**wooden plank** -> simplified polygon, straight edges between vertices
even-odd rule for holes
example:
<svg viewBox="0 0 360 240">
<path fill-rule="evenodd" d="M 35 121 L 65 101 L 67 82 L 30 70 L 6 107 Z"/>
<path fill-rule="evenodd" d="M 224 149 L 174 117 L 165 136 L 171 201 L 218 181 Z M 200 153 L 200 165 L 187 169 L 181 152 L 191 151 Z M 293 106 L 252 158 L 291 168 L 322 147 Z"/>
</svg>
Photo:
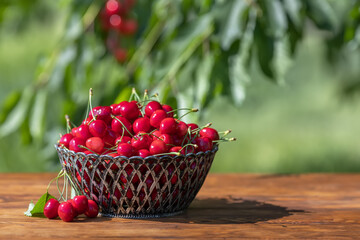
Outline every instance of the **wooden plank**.
<svg viewBox="0 0 360 240">
<path fill-rule="evenodd" d="M 91 219 L 82 217 L 74 222 L 66 223 L 59 220 L 53 220 L 25 217 L 23 213 L 31 200 L 36 200 L 45 192 L 47 184 L 54 174 L 0 174 L 0 239 L 8 239 L 12 238 L 23 239 L 86 238 L 105 238 L 110 239 L 120 237 L 130 239 L 187 238 L 277 238 L 340 238 L 345 239 L 358 238 L 360 234 L 360 174 L 320 174 L 286 175 L 226 174 L 213 174 L 209 175 L 202 189 L 190 207 L 184 214 L 173 217 L 143 220 L 101 218 Z"/>
</svg>

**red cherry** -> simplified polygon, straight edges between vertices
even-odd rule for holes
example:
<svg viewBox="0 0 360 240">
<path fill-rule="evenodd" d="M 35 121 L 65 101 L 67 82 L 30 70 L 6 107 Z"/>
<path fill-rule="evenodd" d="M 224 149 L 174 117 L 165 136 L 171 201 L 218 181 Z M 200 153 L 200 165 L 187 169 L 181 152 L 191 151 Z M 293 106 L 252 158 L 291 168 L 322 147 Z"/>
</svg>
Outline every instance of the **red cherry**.
<svg viewBox="0 0 360 240">
<path fill-rule="evenodd" d="M 189 145 L 185 147 L 181 150 L 181 154 L 185 155 L 191 153 L 195 153 L 196 151 L 194 146 Z"/>
<path fill-rule="evenodd" d="M 75 127 L 71 130 L 71 134 L 74 136 L 76 136 L 77 130 L 78 132 L 78 127 Z"/>
<path fill-rule="evenodd" d="M 208 127 L 206 128 L 201 129 L 199 133 L 201 137 L 207 137 L 211 139 L 212 141 L 217 140 L 219 140 L 219 135 L 217 131 L 218 130 L 213 129 L 213 128 Z"/>
<path fill-rule="evenodd" d="M 157 110 L 162 110 L 162 107 L 160 103 L 156 101 L 152 101 L 148 103 L 145 108 L 145 114 L 149 117 Z"/>
<path fill-rule="evenodd" d="M 85 213 L 86 216 L 92 218 L 97 217 L 99 209 L 98 211 L 98 205 L 92 200 L 88 200 L 88 208 L 86 212 Z"/>
<path fill-rule="evenodd" d="M 106 123 L 108 123 L 112 120 L 111 116 L 112 112 L 111 108 L 108 106 L 100 106 L 93 108 L 89 113 L 89 117 L 93 117 L 93 113 L 94 115 L 96 120 L 102 120 Z"/>
<path fill-rule="evenodd" d="M 89 126 L 87 125 L 83 125 L 83 124 L 78 127 L 78 131 L 76 133 L 76 137 L 83 138 L 83 139 L 87 139 L 91 137 L 92 137 L 92 136 L 89 130 Z"/>
<path fill-rule="evenodd" d="M 81 152 L 85 150 L 84 148 L 80 147 L 80 145 L 83 146 L 85 146 L 85 140 L 82 138 L 76 137 L 72 139 L 69 144 L 69 149 L 75 152 Z"/>
<path fill-rule="evenodd" d="M 101 137 L 105 136 L 107 128 L 107 127 L 104 121 L 102 120 L 94 120 L 89 126 L 90 133 L 95 137 Z"/>
<path fill-rule="evenodd" d="M 207 137 L 199 137 L 195 139 L 194 142 L 198 147 L 196 150 L 198 151 L 196 152 L 205 152 L 209 150 L 212 150 L 213 144 L 211 139 Z"/>
<path fill-rule="evenodd" d="M 91 151 L 87 150 L 86 149 L 83 153 L 87 155 L 91 154 L 95 154 Z"/>
<path fill-rule="evenodd" d="M 108 14 L 113 14 L 118 12 L 119 11 L 119 7 L 120 5 L 118 1 L 114 0 L 108 0 L 106 4 L 106 10 Z"/>
<path fill-rule="evenodd" d="M 126 61 L 127 57 L 127 50 L 122 48 L 118 48 L 114 51 L 114 55 L 116 59 L 119 63 L 124 63 Z"/>
<path fill-rule="evenodd" d="M 126 19 L 128 20 L 123 20 L 119 26 L 119 29 L 122 34 L 127 35 L 133 35 L 136 31 L 138 27 L 137 21 L 132 19 Z"/>
<path fill-rule="evenodd" d="M 188 127 L 187 124 L 182 121 L 179 121 L 178 124 L 178 128 L 177 135 L 181 136 L 185 136 L 186 135 L 188 131 Z"/>
<path fill-rule="evenodd" d="M 194 123 L 190 123 L 186 125 L 188 125 L 188 128 L 189 126 L 191 130 L 194 130 L 200 127 L 196 124 Z"/>
<path fill-rule="evenodd" d="M 92 121 L 90 120 L 93 120 L 93 118 L 89 116 L 81 123 L 85 125 L 90 125 L 88 124 Z"/>
<path fill-rule="evenodd" d="M 73 217 L 75 218 L 79 215 L 77 211 L 75 210 L 74 206 L 73 199 L 68 199 L 67 202 L 71 204 L 74 210 L 74 214 Z"/>
<path fill-rule="evenodd" d="M 167 118 L 167 115 L 165 111 L 163 110 L 156 110 L 151 114 L 150 119 L 150 125 L 156 128 L 159 128 L 160 126 L 161 121 L 166 118 Z"/>
<path fill-rule="evenodd" d="M 135 152 L 134 150 L 135 150 L 132 146 L 131 144 L 127 143 L 120 143 L 117 148 L 117 150 L 118 154 L 122 156 L 129 157 L 133 156 Z"/>
<path fill-rule="evenodd" d="M 150 121 L 148 117 L 143 117 L 135 120 L 133 124 L 133 129 L 134 133 L 137 133 L 141 131 L 148 133 L 150 129 Z"/>
<path fill-rule="evenodd" d="M 184 137 L 177 135 L 172 135 L 173 143 L 175 145 L 180 146 L 182 145 L 184 138 Z M 185 145 L 186 143 L 186 141 L 184 141 Z"/>
<path fill-rule="evenodd" d="M 110 27 L 116 29 L 120 28 L 122 26 L 124 21 L 123 20 L 118 14 L 112 14 L 109 19 Z"/>
<path fill-rule="evenodd" d="M 86 140 L 86 147 L 93 151 L 97 153 L 99 153 L 103 152 L 104 148 L 104 143 L 102 139 L 98 137 L 91 137 Z"/>
<path fill-rule="evenodd" d="M 181 152 L 179 151 L 183 148 L 180 146 L 174 146 L 176 147 L 172 147 L 169 151 L 170 152 Z"/>
<path fill-rule="evenodd" d="M 152 155 L 164 153 L 167 151 L 167 147 L 164 141 L 160 140 L 154 140 L 151 144 L 149 148 L 149 150 Z"/>
<path fill-rule="evenodd" d="M 160 139 L 164 141 L 167 146 L 168 150 L 170 147 L 172 146 L 169 146 L 173 144 L 173 140 L 171 135 L 167 134 L 161 134 L 159 137 Z"/>
<path fill-rule="evenodd" d="M 113 131 L 120 134 L 129 135 L 129 132 L 132 132 L 132 125 L 129 120 L 124 117 L 118 116 L 112 120 L 111 127 Z"/>
<path fill-rule="evenodd" d="M 66 222 L 68 222 L 73 221 L 75 212 L 74 213 L 74 209 L 71 203 L 67 202 L 64 202 L 60 204 L 58 208 L 58 214 L 61 219 Z"/>
<path fill-rule="evenodd" d="M 117 138 L 118 134 L 113 131 L 114 130 L 108 129 L 107 132 L 103 138 L 103 141 L 105 145 L 105 147 L 109 147 L 110 148 L 115 145 L 115 141 Z"/>
<path fill-rule="evenodd" d="M 140 149 L 138 152 L 140 157 L 144 158 L 150 156 L 151 156 L 151 154 L 149 150 L 145 149 Z"/>
<path fill-rule="evenodd" d="M 159 140 L 161 135 L 162 135 L 160 131 L 158 130 L 154 131 L 151 135 L 152 135 L 152 139 L 155 140 Z"/>
<path fill-rule="evenodd" d="M 166 112 L 168 117 L 173 117 L 174 116 L 174 112 L 173 111 L 172 113 L 173 109 L 171 106 L 167 105 L 162 105 L 162 109 Z"/>
<path fill-rule="evenodd" d="M 74 136 L 72 134 L 68 133 L 69 134 L 65 134 L 60 138 L 59 145 L 63 145 L 64 147 L 69 148 L 69 143 Z"/>
<path fill-rule="evenodd" d="M 112 113 L 115 115 L 120 115 L 120 110 L 121 106 L 127 101 L 123 101 L 118 104 L 115 104 L 115 107 L 114 105 Z"/>
<path fill-rule="evenodd" d="M 129 120 L 133 120 L 137 118 L 139 116 L 140 112 L 137 104 L 135 103 L 137 102 L 126 102 L 126 101 L 121 105 L 120 112 L 121 115 Z"/>
<path fill-rule="evenodd" d="M 87 197 L 83 195 L 78 195 L 80 196 L 76 196 L 73 198 L 73 202 L 72 204 L 74 208 L 79 215 L 85 213 L 88 208 L 88 201 Z"/>
<path fill-rule="evenodd" d="M 127 136 L 121 136 L 117 138 L 115 142 L 116 144 L 125 143 L 131 143 L 131 137 Z"/>
<path fill-rule="evenodd" d="M 136 150 L 143 149 L 148 149 L 152 140 L 150 136 L 146 134 L 143 134 L 146 132 L 139 132 L 139 134 L 135 135 L 131 140 L 131 144 Z"/>
<path fill-rule="evenodd" d="M 44 207 L 44 214 L 48 219 L 52 219 L 57 217 L 58 215 L 58 208 L 60 204 L 57 199 L 49 199 L 46 203 Z"/>
<path fill-rule="evenodd" d="M 160 131 L 163 135 L 165 133 L 168 134 L 175 134 L 177 132 L 178 128 L 178 124 L 174 118 L 166 118 L 162 120 L 160 124 Z"/>
</svg>

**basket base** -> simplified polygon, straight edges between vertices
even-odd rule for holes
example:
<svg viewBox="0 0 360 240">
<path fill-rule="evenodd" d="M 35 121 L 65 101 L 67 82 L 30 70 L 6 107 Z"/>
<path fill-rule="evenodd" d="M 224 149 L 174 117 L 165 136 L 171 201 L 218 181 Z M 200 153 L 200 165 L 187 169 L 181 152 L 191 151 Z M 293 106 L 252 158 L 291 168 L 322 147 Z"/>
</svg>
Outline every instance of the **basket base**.
<svg viewBox="0 0 360 240">
<path fill-rule="evenodd" d="M 103 217 L 117 218 L 136 219 L 142 219 L 155 218 L 168 217 L 178 215 L 184 212 L 184 210 L 175 212 L 168 213 L 150 214 L 118 214 L 102 213 L 98 213 Z"/>
</svg>

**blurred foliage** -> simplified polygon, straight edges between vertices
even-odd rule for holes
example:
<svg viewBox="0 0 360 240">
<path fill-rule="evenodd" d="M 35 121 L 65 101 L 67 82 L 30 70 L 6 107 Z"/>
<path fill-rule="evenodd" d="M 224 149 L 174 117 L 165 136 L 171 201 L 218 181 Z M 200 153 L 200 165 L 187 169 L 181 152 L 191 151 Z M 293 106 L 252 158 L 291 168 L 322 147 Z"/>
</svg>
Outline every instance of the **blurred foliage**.
<svg viewBox="0 0 360 240">
<path fill-rule="evenodd" d="M 65 125 L 64 114 L 70 115 L 75 123 L 79 123 L 84 117 L 90 86 L 95 90 L 94 105 L 102 105 L 128 98 L 131 88 L 135 87 L 140 91 L 147 89 L 160 94 L 161 100 L 178 107 L 194 106 L 200 108 L 207 108 L 212 100 L 220 96 L 228 96 L 235 105 L 240 105 L 245 97 L 245 86 L 250 81 L 249 70 L 254 62 L 268 80 L 281 84 L 305 32 L 310 28 L 320 30 L 326 45 L 329 62 L 335 66 L 341 64 L 336 60 L 346 55 L 346 51 L 359 51 L 360 35 L 360 1 L 349 1 L 337 12 L 339 1 L 315 0 L 232 0 L 207 0 L 203 1 L 175 0 L 137 1 L 133 13 L 137 19 L 139 28 L 134 39 L 127 46 L 129 50 L 128 60 L 120 65 L 106 47 L 107 36 L 99 27 L 98 15 L 105 1 L 95 0 L 82 1 L 59 1 L 57 7 L 67 14 L 63 34 L 52 52 L 40 61 L 33 83 L 26 86 L 20 91 L 9 93 L 2 106 L 0 117 L 0 137 L 4 137 L 20 129 L 23 142 L 53 145 L 58 137 L 53 131 Z M 30 17 L 43 21 L 51 16 L 43 1 L 18 1 L 0 1 L 0 23 L 2 28 L 22 30 Z M 359 79 L 344 83 L 343 87 L 347 93 L 359 87 Z"/>
</svg>

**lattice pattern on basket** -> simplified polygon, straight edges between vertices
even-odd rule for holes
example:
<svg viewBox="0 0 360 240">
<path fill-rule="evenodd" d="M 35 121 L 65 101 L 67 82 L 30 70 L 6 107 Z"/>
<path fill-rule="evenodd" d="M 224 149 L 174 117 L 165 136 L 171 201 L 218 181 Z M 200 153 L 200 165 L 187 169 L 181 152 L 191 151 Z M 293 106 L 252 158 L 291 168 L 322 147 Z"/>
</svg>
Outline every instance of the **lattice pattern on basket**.
<svg viewBox="0 0 360 240">
<path fill-rule="evenodd" d="M 188 207 L 200 189 L 208 173 L 215 155 L 219 147 L 215 144 L 213 150 L 204 153 L 190 154 L 178 156 L 169 156 L 167 155 L 158 157 L 150 156 L 144 159 L 136 156 L 131 158 L 121 157 L 101 156 L 93 154 L 87 155 L 83 153 L 77 153 L 61 147 L 56 146 L 61 164 L 71 176 L 73 181 L 83 192 L 87 197 L 97 202 L 103 215 L 127 217 L 152 216 L 170 215 L 172 213 L 180 212 Z"/>
</svg>

